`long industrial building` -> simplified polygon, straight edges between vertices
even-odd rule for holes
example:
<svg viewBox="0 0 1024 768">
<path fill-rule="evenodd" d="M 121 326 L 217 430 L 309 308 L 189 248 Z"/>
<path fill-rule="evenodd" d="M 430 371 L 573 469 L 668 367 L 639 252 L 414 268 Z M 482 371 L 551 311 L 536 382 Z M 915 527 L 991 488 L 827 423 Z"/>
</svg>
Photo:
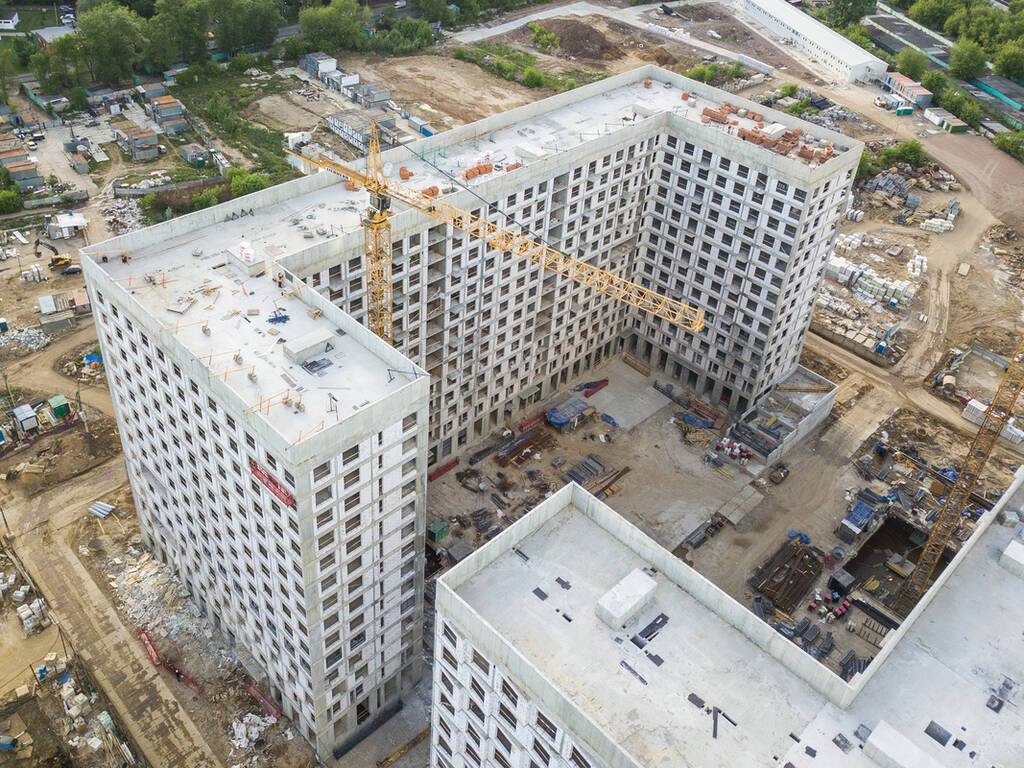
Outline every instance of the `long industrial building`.
<svg viewBox="0 0 1024 768">
<path fill-rule="evenodd" d="M 115 241 L 83 251 L 83 263 L 142 534 L 156 556 L 173 567 L 209 619 L 255 658 L 266 674 L 269 695 L 322 755 L 346 744 L 398 707 L 401 695 L 421 678 L 425 472 L 428 387 L 426 373 L 318 294 L 246 249 L 230 253 L 238 242 L 207 233 L 199 247 L 190 235 L 168 236 L 158 227 L 130 235 L 131 257 Z M 216 228 L 217 212 L 196 213 L 192 221 Z M 282 200 L 281 216 L 293 210 Z"/>
<path fill-rule="evenodd" d="M 845 680 L 577 485 L 565 486 L 437 580 L 430 768 L 821 768 L 940 768 L 1024 765 L 1021 678 L 1024 674 L 1024 612 L 1013 610 L 1024 579 L 1024 531 L 994 524 L 1002 508 L 1019 509 L 1024 500 L 1024 470 L 900 627 L 889 635 L 869 667 Z"/>
</svg>

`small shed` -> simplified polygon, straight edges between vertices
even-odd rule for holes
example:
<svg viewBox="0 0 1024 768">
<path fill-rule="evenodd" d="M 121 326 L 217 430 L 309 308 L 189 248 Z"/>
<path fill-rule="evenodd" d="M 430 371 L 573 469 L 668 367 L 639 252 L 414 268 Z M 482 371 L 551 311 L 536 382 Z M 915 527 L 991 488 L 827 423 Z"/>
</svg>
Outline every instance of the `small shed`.
<svg viewBox="0 0 1024 768">
<path fill-rule="evenodd" d="M 942 126 L 943 130 L 949 133 L 966 133 L 969 127 L 967 123 L 960 119 L 955 117 L 944 119 Z"/>
<path fill-rule="evenodd" d="M 23 432 L 38 428 L 39 424 L 38 419 L 31 405 L 25 404 L 15 408 L 13 412 L 14 417 L 18 424 L 20 430 Z"/>
<path fill-rule="evenodd" d="M 57 395 L 48 399 L 48 403 L 55 416 L 59 418 L 67 417 L 70 413 L 70 405 L 68 399 L 63 395 Z"/>
<path fill-rule="evenodd" d="M 548 422 L 554 427 L 563 432 L 567 432 L 576 428 L 582 419 L 593 414 L 596 410 L 585 401 L 579 398 L 572 398 L 546 411 L 545 415 Z"/>
<path fill-rule="evenodd" d="M 185 161 L 190 164 L 204 165 L 208 158 L 209 154 L 206 148 L 199 144 L 193 142 L 180 146 L 179 152 Z"/>
<path fill-rule="evenodd" d="M 87 161 L 83 155 L 78 152 L 73 152 L 69 154 L 69 163 L 75 172 L 83 175 L 89 173 L 89 166 Z"/>
</svg>

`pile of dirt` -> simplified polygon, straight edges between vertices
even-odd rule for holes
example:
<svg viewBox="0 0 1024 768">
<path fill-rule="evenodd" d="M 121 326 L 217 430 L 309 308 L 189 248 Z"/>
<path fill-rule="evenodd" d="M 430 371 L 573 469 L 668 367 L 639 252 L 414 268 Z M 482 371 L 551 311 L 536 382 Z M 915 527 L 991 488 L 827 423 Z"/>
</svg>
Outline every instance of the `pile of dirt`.
<svg viewBox="0 0 1024 768">
<path fill-rule="evenodd" d="M 643 59 L 654 63 L 663 67 L 673 67 L 679 62 L 678 58 L 670 53 L 664 46 L 658 46 L 654 48 L 638 51 L 638 56 Z"/>
<path fill-rule="evenodd" d="M 799 364 L 835 383 L 839 383 L 849 376 L 849 370 L 837 363 L 817 353 L 805 346 L 800 357 Z"/>
<path fill-rule="evenodd" d="M 615 60 L 624 56 L 619 46 L 607 38 L 603 32 L 582 20 L 565 18 L 561 19 L 544 20 L 543 25 L 546 30 L 559 36 L 559 52 L 575 58 L 601 60 Z"/>
</svg>

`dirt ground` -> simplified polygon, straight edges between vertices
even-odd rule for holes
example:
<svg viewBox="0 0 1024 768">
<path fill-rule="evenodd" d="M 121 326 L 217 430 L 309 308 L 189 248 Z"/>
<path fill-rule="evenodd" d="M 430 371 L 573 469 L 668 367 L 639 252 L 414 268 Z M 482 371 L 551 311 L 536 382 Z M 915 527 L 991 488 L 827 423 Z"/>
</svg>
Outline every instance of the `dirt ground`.
<svg viewBox="0 0 1024 768">
<path fill-rule="evenodd" d="M 246 118 L 256 120 L 272 130 L 289 131 L 312 130 L 321 124 L 323 118 L 338 111 L 338 106 L 332 101 L 323 97 L 311 101 L 293 90 L 282 93 L 273 93 L 254 102 L 246 111 Z"/>
<path fill-rule="evenodd" d="M 805 346 L 803 350 L 799 361 L 801 365 L 835 383 L 840 383 L 849 376 L 849 370 L 837 362 L 826 357 Z"/>
<path fill-rule="evenodd" d="M 887 432 L 892 446 L 905 452 L 909 449 L 916 451 L 918 456 L 933 468 L 939 470 L 949 466 L 959 470 L 967 449 L 963 436 L 923 411 L 912 408 L 900 408 L 881 424 L 876 432 L 866 439 L 858 451 L 857 455 L 869 452 L 883 430 Z M 997 447 L 978 481 L 975 491 L 981 495 L 1000 494 L 1011 484 L 1015 467 L 1020 465 L 1022 459 Z"/>
<path fill-rule="evenodd" d="M 339 67 L 348 71 L 359 71 L 364 80 L 385 82 L 390 86 L 392 100 L 426 119 L 437 128 L 449 128 L 532 102 L 551 94 L 543 89 L 531 89 L 489 75 L 473 64 L 450 58 L 426 55 L 388 58 L 366 58 L 355 55 L 339 57 Z"/>
</svg>

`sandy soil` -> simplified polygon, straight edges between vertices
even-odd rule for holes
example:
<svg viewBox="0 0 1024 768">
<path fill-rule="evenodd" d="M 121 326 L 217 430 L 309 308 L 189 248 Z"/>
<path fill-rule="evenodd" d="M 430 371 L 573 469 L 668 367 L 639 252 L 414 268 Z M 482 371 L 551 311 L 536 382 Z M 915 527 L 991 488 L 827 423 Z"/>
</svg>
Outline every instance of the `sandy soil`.
<svg viewBox="0 0 1024 768">
<path fill-rule="evenodd" d="M 437 128 L 451 128 L 546 97 L 551 93 L 543 89 L 530 89 L 486 74 L 476 65 L 449 58 L 426 55 L 367 60 L 357 56 L 340 57 L 339 68 L 360 72 L 364 80 L 375 80 L 387 83 L 390 87 L 393 100 L 422 116 Z"/>
<path fill-rule="evenodd" d="M 258 100 L 246 111 L 246 117 L 260 123 L 273 130 L 290 131 L 311 130 L 317 127 L 325 116 L 339 111 L 337 104 L 330 100 L 323 98 L 311 101 L 292 90 L 283 94 L 275 93 Z"/>
</svg>

